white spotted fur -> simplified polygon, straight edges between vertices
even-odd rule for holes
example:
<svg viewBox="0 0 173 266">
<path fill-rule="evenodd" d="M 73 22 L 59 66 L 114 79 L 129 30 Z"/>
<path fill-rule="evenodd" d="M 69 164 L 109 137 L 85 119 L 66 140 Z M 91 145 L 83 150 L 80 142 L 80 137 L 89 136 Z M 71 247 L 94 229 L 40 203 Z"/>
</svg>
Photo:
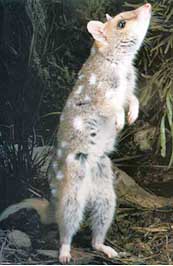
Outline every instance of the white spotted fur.
<svg viewBox="0 0 173 266">
<path fill-rule="evenodd" d="M 89 102 L 91 99 L 87 94 L 84 99 L 84 101 Z"/>
<path fill-rule="evenodd" d="M 66 159 L 67 164 L 71 163 L 72 161 L 73 163 L 74 157 L 74 153 L 69 153 Z"/>
<path fill-rule="evenodd" d="M 91 85 L 95 85 L 97 80 L 96 74 L 92 73 L 89 79 L 89 84 Z"/>
<path fill-rule="evenodd" d="M 78 86 L 77 90 L 74 92 L 77 94 L 79 94 L 83 91 L 84 87 L 85 86 L 81 85 L 79 86 Z"/>
<path fill-rule="evenodd" d="M 68 143 L 66 141 L 62 141 L 61 143 L 61 147 L 64 148 L 68 146 Z"/>
<path fill-rule="evenodd" d="M 57 189 L 56 188 L 52 188 L 51 191 L 52 196 L 55 197 L 57 192 Z"/>
<path fill-rule="evenodd" d="M 61 114 L 60 119 L 60 121 L 63 121 L 64 120 L 64 116 L 65 115 Z"/>
<path fill-rule="evenodd" d="M 58 180 L 62 180 L 64 177 L 64 176 L 63 172 L 59 170 L 56 175 L 56 179 Z"/>
<path fill-rule="evenodd" d="M 83 78 L 86 77 L 82 74 L 79 75 L 79 80 L 85 79 Z"/>
<path fill-rule="evenodd" d="M 62 156 L 62 149 L 58 149 L 57 152 L 57 157 L 60 159 Z"/>
<path fill-rule="evenodd" d="M 84 127 L 84 125 L 82 117 L 78 116 L 76 116 L 73 121 L 73 125 L 74 129 L 79 130 L 77 131 L 82 131 Z"/>
</svg>

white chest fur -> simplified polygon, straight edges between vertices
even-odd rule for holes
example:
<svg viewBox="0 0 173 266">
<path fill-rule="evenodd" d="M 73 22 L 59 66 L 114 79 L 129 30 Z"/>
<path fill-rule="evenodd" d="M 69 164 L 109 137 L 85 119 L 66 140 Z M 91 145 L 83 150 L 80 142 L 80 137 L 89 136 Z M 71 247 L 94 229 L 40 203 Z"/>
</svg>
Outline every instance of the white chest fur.
<svg viewBox="0 0 173 266">
<path fill-rule="evenodd" d="M 127 67 L 122 65 L 117 66 L 119 67 L 116 66 L 114 70 L 115 79 L 117 79 L 116 87 L 108 88 L 105 93 L 105 97 L 110 103 L 113 107 L 113 109 L 118 110 L 124 108 L 125 102 L 126 104 L 126 99 L 128 94 L 127 77 Z"/>
</svg>

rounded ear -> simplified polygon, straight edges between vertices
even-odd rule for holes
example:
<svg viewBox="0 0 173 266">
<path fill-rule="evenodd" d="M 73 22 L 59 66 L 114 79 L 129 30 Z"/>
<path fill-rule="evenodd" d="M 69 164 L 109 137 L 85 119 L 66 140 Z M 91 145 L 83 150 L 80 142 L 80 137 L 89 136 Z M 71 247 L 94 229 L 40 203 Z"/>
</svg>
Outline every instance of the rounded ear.
<svg viewBox="0 0 173 266">
<path fill-rule="evenodd" d="M 100 42 L 101 43 L 105 45 L 107 45 L 107 42 L 106 37 L 104 33 L 104 28 L 105 24 L 99 21 L 92 21 L 88 22 L 87 26 L 88 32 L 92 35 L 95 40 Z"/>
<path fill-rule="evenodd" d="M 108 14 L 106 14 L 106 17 L 107 21 L 113 20 L 112 19 L 112 17 Z"/>
</svg>

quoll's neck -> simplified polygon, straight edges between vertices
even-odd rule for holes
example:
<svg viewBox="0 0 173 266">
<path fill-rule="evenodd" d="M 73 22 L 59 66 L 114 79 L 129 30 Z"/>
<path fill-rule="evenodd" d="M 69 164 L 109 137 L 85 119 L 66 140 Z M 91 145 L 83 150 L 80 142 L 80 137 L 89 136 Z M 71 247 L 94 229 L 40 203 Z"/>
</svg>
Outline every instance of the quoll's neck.
<svg viewBox="0 0 173 266">
<path fill-rule="evenodd" d="M 115 66 L 120 66 L 124 65 L 124 67 L 125 67 L 132 64 L 135 56 L 135 53 L 131 53 L 129 52 L 118 48 L 118 45 L 112 49 L 108 47 L 109 48 L 102 48 L 97 46 L 96 41 L 92 46 L 90 55 L 93 57 L 98 58 L 98 60 L 102 60 L 104 64 L 105 63 L 109 63 Z"/>
<path fill-rule="evenodd" d="M 93 44 L 93 48 L 92 46 L 90 56 L 86 63 L 86 67 L 90 72 L 91 68 L 94 73 L 96 72 L 101 74 L 99 74 L 99 75 L 101 79 L 109 79 L 110 81 L 115 79 L 115 77 L 120 77 L 122 78 L 127 75 L 128 72 L 132 65 L 132 60 L 128 58 L 129 59 L 125 59 L 118 56 L 108 56 L 107 54 L 101 53 Z M 83 69 L 84 71 L 86 70 L 84 69 Z"/>
</svg>

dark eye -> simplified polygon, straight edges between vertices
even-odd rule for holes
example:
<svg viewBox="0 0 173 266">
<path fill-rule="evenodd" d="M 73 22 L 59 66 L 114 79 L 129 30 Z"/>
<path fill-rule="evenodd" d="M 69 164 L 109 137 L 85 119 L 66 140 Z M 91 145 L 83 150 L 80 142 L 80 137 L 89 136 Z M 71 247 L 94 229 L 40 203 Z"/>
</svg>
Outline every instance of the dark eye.
<svg viewBox="0 0 173 266">
<path fill-rule="evenodd" d="M 120 30 L 121 29 L 125 28 L 126 22 L 125 20 L 122 20 L 118 22 L 117 26 Z"/>
</svg>

